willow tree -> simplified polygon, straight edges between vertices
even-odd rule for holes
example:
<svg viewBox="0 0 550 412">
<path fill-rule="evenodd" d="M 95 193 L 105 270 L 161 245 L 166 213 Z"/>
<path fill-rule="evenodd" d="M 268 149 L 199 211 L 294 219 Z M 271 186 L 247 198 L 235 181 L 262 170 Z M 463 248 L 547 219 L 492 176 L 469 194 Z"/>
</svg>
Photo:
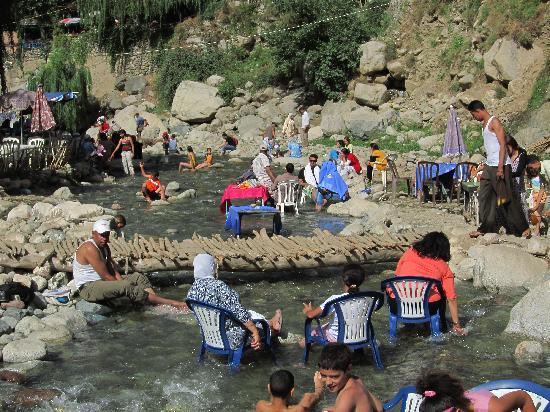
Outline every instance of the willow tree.
<svg viewBox="0 0 550 412">
<path fill-rule="evenodd" d="M 85 36 L 73 37 L 61 34 L 54 37 L 47 62 L 36 69 L 29 79 L 29 90 L 36 90 L 38 84 L 43 84 L 44 92 L 63 91 L 69 91 L 78 92 L 78 99 L 53 105 L 52 109 L 56 121 L 59 127 L 66 130 L 77 131 L 86 124 L 89 104 L 88 97 L 91 87 L 91 76 L 89 70 L 85 67 L 86 57 L 88 53 L 89 44 Z"/>
<path fill-rule="evenodd" d="M 114 63 L 121 53 L 129 50 L 134 46 L 145 42 L 151 45 L 156 45 L 172 33 L 174 25 L 185 17 L 194 13 L 217 0 L 77 0 L 78 9 L 84 25 L 95 35 L 95 42 L 100 49 L 110 54 Z"/>
</svg>

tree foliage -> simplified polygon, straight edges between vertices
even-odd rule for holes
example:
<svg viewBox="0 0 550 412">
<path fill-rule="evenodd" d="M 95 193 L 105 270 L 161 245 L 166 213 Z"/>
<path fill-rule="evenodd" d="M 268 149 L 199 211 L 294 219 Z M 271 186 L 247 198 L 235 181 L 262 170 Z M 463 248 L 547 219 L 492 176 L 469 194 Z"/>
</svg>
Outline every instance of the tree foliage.
<svg viewBox="0 0 550 412">
<path fill-rule="evenodd" d="M 385 23 L 384 14 L 386 1 L 376 0 L 369 2 L 368 10 L 357 13 L 358 9 L 354 0 L 281 0 L 274 3 L 275 11 L 280 17 L 280 30 L 267 36 L 267 42 L 274 49 L 281 77 L 289 79 L 296 75 L 302 75 L 311 89 L 322 97 L 335 98 L 345 89 L 348 80 L 353 74 L 359 63 L 358 47 L 361 43 L 378 34 Z M 349 13 L 346 17 L 333 20 L 329 19 Z M 301 26 L 295 29 L 282 30 L 290 26 Z M 307 24 L 327 19 L 325 23 Z"/>
<path fill-rule="evenodd" d="M 79 93 L 78 99 L 54 105 L 52 108 L 58 127 L 67 130 L 77 131 L 87 123 L 88 97 L 91 87 L 91 76 L 89 70 L 85 67 L 86 57 L 90 48 L 85 36 L 74 38 L 64 35 L 58 35 L 54 38 L 48 60 L 33 73 L 29 79 L 29 90 L 36 90 L 38 84 L 43 84 L 44 92 L 57 91 L 71 91 Z"/>
</svg>

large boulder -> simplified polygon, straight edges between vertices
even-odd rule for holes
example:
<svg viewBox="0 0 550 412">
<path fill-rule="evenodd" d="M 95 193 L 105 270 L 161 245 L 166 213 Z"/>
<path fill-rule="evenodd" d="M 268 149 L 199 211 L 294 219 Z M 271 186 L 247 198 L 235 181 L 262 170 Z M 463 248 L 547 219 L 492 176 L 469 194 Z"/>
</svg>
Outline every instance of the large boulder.
<svg viewBox="0 0 550 412">
<path fill-rule="evenodd" d="M 84 315 L 79 311 L 75 309 L 68 307 L 60 307 L 58 312 L 47 316 L 41 320 L 45 323 L 45 324 L 52 327 L 63 326 L 73 332 L 79 331 L 85 329 L 87 326 L 87 321 Z"/>
<path fill-rule="evenodd" d="M 407 76 L 407 72 L 406 65 L 402 60 L 398 59 L 397 60 L 393 60 L 388 62 L 387 64 L 387 68 L 392 77 L 398 80 L 402 80 L 406 78 Z"/>
<path fill-rule="evenodd" d="M 368 107 L 361 107 L 348 113 L 345 113 L 343 117 L 345 129 L 350 131 L 355 136 L 363 136 L 368 134 L 379 127 L 381 123 L 381 118 L 379 113 Z"/>
<path fill-rule="evenodd" d="M 64 186 L 59 188 L 52 194 L 52 198 L 53 197 L 57 199 L 68 200 L 74 198 L 74 194 L 71 192 L 69 187 Z"/>
<path fill-rule="evenodd" d="M 103 215 L 104 211 L 102 207 L 94 204 L 82 204 L 76 201 L 68 201 L 60 203 L 56 206 L 49 212 L 48 217 L 52 218 L 59 217 L 63 217 L 66 219 L 72 220 L 84 218 L 91 218 L 98 217 Z"/>
<path fill-rule="evenodd" d="M 346 124 L 345 126 L 344 116 L 360 106 L 354 101 L 348 100 L 344 102 L 337 102 L 327 101 L 323 107 L 321 114 L 321 128 L 325 134 L 329 135 L 341 133 L 346 130 Z"/>
<path fill-rule="evenodd" d="M 476 260 L 473 271 L 474 277 L 474 286 L 479 287 L 484 287 L 492 292 L 497 292 L 513 288 L 529 288 L 533 285 L 543 280 L 545 274 L 548 270 L 548 265 L 545 260 L 535 257 L 527 252 L 517 248 L 503 245 L 494 244 L 486 246 L 474 246 L 467 253 Z"/>
<path fill-rule="evenodd" d="M 198 123 L 207 122 L 213 119 L 218 109 L 224 105 L 224 100 L 218 96 L 218 88 L 210 86 L 203 83 L 185 80 L 181 82 L 178 87 L 174 96 L 171 109 L 172 114 L 183 121 L 191 123 Z"/>
<path fill-rule="evenodd" d="M 386 67 L 386 44 L 379 41 L 370 41 L 359 46 L 359 51 L 361 54 L 359 70 L 362 75 L 372 74 L 384 70 Z"/>
<path fill-rule="evenodd" d="M 118 111 L 114 117 L 114 121 L 123 129 L 125 129 L 128 134 L 136 134 L 136 125 L 134 116 L 137 112 L 148 122 L 149 126 L 145 127 L 142 133 L 142 137 L 146 137 L 150 141 L 152 136 L 146 134 L 154 130 L 154 138 L 158 137 L 158 134 L 168 130 L 160 118 L 154 114 L 141 110 L 136 105 L 130 105 L 119 111 Z"/>
<path fill-rule="evenodd" d="M 47 352 L 45 343 L 36 339 L 23 339 L 10 342 L 2 349 L 3 361 L 12 363 L 19 362 L 24 362 L 42 359 L 46 356 Z"/>
<path fill-rule="evenodd" d="M 241 138 L 253 138 L 258 137 L 262 135 L 266 126 L 266 122 L 261 118 L 257 116 L 249 115 L 243 117 L 238 120 L 236 124 Z"/>
<path fill-rule="evenodd" d="M 40 219 L 46 217 L 53 208 L 54 207 L 52 204 L 43 202 L 38 202 L 33 205 L 32 210 L 32 216 L 33 216 Z"/>
<path fill-rule="evenodd" d="M 550 293 L 550 280 L 546 280 L 530 290 L 512 309 L 510 315 L 510 319 L 505 331 L 508 333 L 514 333 L 524 335 L 539 340 L 550 342 L 550 316 L 547 315 L 550 313 L 550 299 L 547 298 Z"/>
<path fill-rule="evenodd" d="M 127 79 L 124 85 L 124 89 L 128 94 L 133 95 L 143 93 L 144 90 L 147 85 L 147 80 L 142 76 L 138 76 L 134 77 L 131 77 Z"/>
<path fill-rule="evenodd" d="M 362 105 L 365 105 L 370 107 L 377 108 L 382 104 L 389 100 L 389 94 L 387 88 L 384 84 L 371 84 L 357 83 L 354 92 L 354 97 L 356 102 Z"/>
<path fill-rule="evenodd" d="M 438 134 L 436 135 L 426 136 L 419 139 L 418 142 L 419 145 L 422 150 L 428 150 L 435 146 L 436 145 L 440 145 L 444 143 L 444 134 Z"/>
<path fill-rule="evenodd" d="M 7 216 L 6 220 L 10 221 L 13 220 L 22 219 L 26 219 L 30 218 L 32 214 L 32 207 L 24 203 L 21 203 L 12 209 L 11 209 Z"/>
<path fill-rule="evenodd" d="M 506 83 L 521 77 L 527 70 L 532 70 L 532 65 L 544 59 L 544 55 L 542 51 L 539 47 L 533 47 L 528 50 L 517 44 L 514 40 L 501 38 L 495 41 L 495 42 L 483 57 L 485 75 L 491 79 L 498 80 Z"/>
</svg>

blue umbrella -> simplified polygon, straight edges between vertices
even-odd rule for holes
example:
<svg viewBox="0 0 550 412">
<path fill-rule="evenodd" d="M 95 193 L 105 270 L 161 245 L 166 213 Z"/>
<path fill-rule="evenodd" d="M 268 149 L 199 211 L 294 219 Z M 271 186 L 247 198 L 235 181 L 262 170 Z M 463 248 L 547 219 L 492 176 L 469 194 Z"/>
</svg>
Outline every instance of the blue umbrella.
<svg viewBox="0 0 550 412">
<path fill-rule="evenodd" d="M 443 148 L 443 157 L 453 157 L 462 155 L 467 153 L 464 143 L 459 122 L 456 111 L 452 105 L 451 105 L 449 109 L 449 113 Z"/>
</svg>

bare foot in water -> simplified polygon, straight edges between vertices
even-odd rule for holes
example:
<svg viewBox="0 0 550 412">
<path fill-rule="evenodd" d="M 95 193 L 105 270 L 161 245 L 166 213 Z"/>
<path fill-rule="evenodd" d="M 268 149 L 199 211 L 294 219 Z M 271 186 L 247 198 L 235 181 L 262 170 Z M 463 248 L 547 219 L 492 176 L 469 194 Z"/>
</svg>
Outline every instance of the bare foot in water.
<svg viewBox="0 0 550 412">
<path fill-rule="evenodd" d="M 282 312 L 281 309 L 277 309 L 274 316 L 273 316 L 269 322 L 271 328 L 274 335 L 278 335 L 281 331 L 283 322 Z"/>
</svg>

